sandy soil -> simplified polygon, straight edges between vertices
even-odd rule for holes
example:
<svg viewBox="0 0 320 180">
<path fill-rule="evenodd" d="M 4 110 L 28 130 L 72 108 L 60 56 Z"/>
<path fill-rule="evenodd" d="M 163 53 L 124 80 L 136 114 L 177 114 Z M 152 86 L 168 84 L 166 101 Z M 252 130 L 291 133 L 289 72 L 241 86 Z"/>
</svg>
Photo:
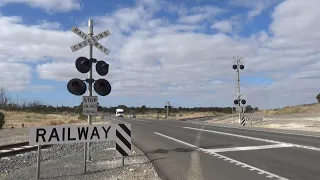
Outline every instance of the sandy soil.
<svg viewBox="0 0 320 180">
<path fill-rule="evenodd" d="M 291 117 L 287 115 L 282 116 L 280 115 L 266 116 L 261 115 L 259 116 L 251 114 L 248 114 L 248 116 L 264 117 L 262 122 L 258 121 L 252 121 L 251 125 L 251 121 L 247 121 L 245 126 L 262 127 L 266 128 L 285 129 L 296 130 L 309 131 L 313 131 L 320 132 L 320 116 L 316 117 L 314 115 L 311 117 L 304 117 L 300 115 L 292 115 Z M 235 114 L 233 117 L 229 117 L 225 119 L 221 119 L 217 118 L 206 121 L 212 123 L 227 124 L 238 124 L 238 118 Z"/>
</svg>

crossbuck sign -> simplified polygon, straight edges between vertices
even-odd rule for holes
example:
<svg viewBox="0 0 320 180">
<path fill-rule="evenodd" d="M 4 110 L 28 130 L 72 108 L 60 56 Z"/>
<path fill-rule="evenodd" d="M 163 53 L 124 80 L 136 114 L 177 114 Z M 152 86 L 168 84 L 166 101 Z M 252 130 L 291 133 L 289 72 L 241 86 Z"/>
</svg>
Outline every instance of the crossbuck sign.
<svg viewBox="0 0 320 180">
<path fill-rule="evenodd" d="M 73 32 L 83 39 L 85 40 L 81 42 L 74 45 L 70 47 L 72 51 L 73 52 L 74 52 L 87 46 L 90 44 L 91 44 L 97 48 L 99 50 L 107 55 L 109 54 L 110 50 L 105 47 L 99 43 L 97 41 L 106 37 L 110 35 L 111 33 L 107 30 L 96 35 L 92 37 L 91 37 L 76 27 L 72 27 L 71 31 Z"/>
</svg>

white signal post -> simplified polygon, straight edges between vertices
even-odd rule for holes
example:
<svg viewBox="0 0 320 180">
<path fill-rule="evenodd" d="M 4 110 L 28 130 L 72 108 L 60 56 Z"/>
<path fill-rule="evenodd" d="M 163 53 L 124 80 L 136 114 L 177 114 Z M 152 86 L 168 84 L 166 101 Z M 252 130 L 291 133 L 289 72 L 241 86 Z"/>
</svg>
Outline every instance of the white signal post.
<svg viewBox="0 0 320 180">
<path fill-rule="evenodd" d="M 112 34 L 107 30 L 100 33 L 94 36 L 93 35 L 93 20 L 89 18 L 88 25 L 88 34 L 85 33 L 78 28 L 76 27 L 72 27 L 71 31 L 83 39 L 84 41 L 81 42 L 74 45 L 70 47 L 72 51 L 73 52 L 77 51 L 89 45 L 89 58 L 91 67 L 88 75 L 89 83 L 88 81 L 89 86 L 88 91 L 88 96 L 92 98 L 92 85 L 94 81 L 92 78 L 92 62 L 93 64 L 92 57 L 92 47 L 94 46 L 99 50 L 105 54 L 108 55 L 110 51 L 110 50 L 105 47 L 99 43 L 97 41 L 102 39 Z M 84 153 L 85 165 L 84 170 L 86 173 L 86 161 L 90 161 L 91 160 L 90 155 L 90 142 L 85 142 L 84 149 Z M 92 123 L 92 115 L 88 115 L 88 124 L 91 125 Z"/>
</svg>

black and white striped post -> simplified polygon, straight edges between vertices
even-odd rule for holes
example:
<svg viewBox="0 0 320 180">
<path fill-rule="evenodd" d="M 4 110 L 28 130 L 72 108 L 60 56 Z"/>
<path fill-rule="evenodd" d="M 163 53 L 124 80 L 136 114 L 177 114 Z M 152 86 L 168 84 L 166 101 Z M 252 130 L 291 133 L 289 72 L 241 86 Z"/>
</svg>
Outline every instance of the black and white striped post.
<svg viewBox="0 0 320 180">
<path fill-rule="evenodd" d="M 124 157 L 127 156 L 131 155 L 131 148 L 132 150 L 131 141 L 131 124 L 118 124 L 116 131 L 116 156 L 118 157 L 122 157 L 122 166 L 124 166 Z"/>
<path fill-rule="evenodd" d="M 246 125 L 245 120 L 246 122 L 246 117 L 242 116 L 241 119 L 241 125 L 244 126 Z"/>
</svg>

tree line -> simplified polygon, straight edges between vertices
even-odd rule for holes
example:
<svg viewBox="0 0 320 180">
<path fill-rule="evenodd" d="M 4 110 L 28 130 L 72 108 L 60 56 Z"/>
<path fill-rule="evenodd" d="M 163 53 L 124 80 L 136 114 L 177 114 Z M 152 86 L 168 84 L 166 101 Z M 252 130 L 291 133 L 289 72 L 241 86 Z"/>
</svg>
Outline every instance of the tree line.
<svg viewBox="0 0 320 180">
<path fill-rule="evenodd" d="M 16 99 L 12 98 L 4 88 L 0 88 L 0 109 L 8 110 L 25 111 L 41 113 L 71 113 L 82 114 L 82 103 L 77 106 L 62 106 L 64 105 L 58 106 L 46 105 L 40 101 L 37 100 L 29 102 L 31 101 L 21 100 L 18 96 Z M 163 107 L 159 108 L 155 107 L 148 107 L 144 105 L 140 107 L 128 107 L 125 105 L 112 106 L 108 107 L 104 107 L 99 105 L 98 108 L 98 112 L 111 113 L 115 113 L 116 109 L 119 108 L 124 109 L 124 113 L 140 114 L 151 113 L 166 113 L 167 110 Z M 170 107 L 170 113 L 196 112 L 218 112 L 223 113 L 230 114 L 235 111 L 235 107 L 195 107 L 191 108 L 183 107 Z M 258 106 L 254 108 L 247 104 L 246 108 L 246 112 L 253 112 L 258 110 Z"/>
</svg>

